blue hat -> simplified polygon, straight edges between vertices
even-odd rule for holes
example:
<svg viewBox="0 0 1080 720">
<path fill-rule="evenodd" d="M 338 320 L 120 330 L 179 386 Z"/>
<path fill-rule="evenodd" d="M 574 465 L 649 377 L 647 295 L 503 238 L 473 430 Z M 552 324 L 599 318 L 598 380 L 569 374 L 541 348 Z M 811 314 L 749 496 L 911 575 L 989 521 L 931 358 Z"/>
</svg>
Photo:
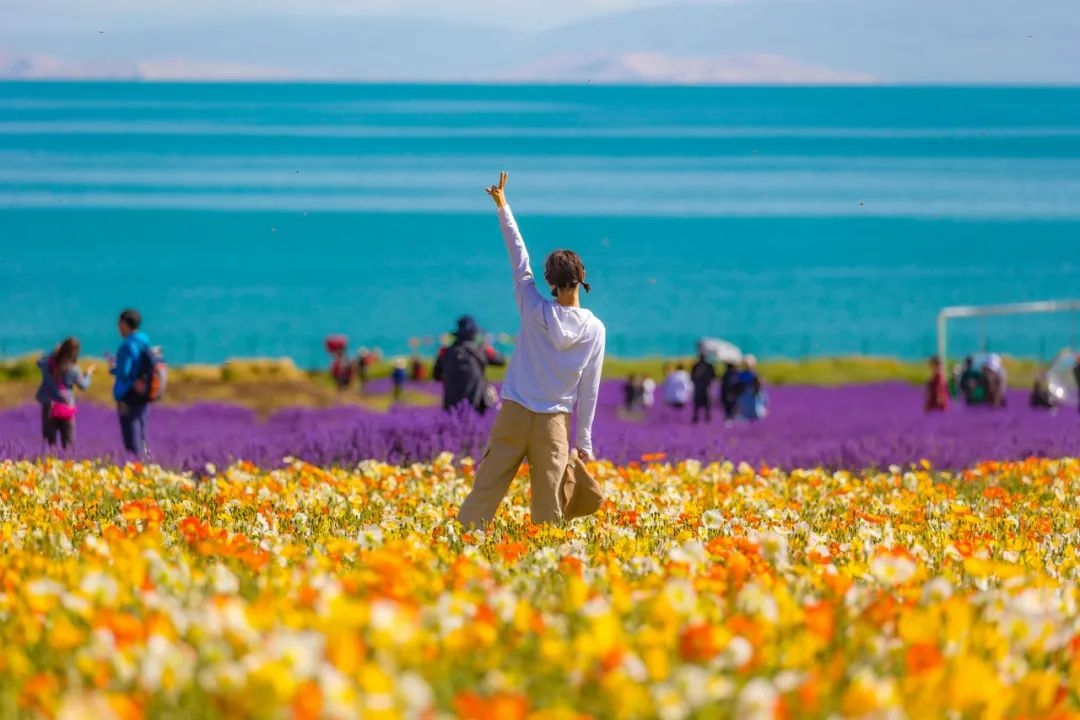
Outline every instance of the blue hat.
<svg viewBox="0 0 1080 720">
<path fill-rule="evenodd" d="M 457 329 L 453 334 L 461 340 L 468 341 L 474 340 L 478 332 L 478 328 L 476 322 L 471 316 L 465 315 L 458 319 L 457 324 Z"/>
</svg>

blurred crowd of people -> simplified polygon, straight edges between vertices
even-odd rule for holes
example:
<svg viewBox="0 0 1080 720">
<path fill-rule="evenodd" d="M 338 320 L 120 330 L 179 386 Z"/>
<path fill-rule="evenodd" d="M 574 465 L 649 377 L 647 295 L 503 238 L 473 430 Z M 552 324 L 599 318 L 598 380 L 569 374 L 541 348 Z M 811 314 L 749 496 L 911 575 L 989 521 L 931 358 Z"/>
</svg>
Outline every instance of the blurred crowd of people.
<svg viewBox="0 0 1080 720">
<path fill-rule="evenodd" d="M 955 365 L 947 380 L 944 374 L 941 361 L 937 356 L 930 358 L 931 377 L 926 386 L 925 409 L 929 412 L 943 411 L 947 409 L 952 399 L 962 400 L 966 406 L 983 406 L 991 408 L 1004 408 L 1007 402 L 1006 393 L 1007 374 L 1001 357 L 996 354 L 990 354 L 977 360 L 972 356 L 966 357 L 962 364 Z"/>
<path fill-rule="evenodd" d="M 938 412 L 947 410 L 951 400 L 962 400 L 963 404 L 970 407 L 1004 408 L 1007 404 L 1007 373 L 1002 359 L 997 353 L 980 356 L 969 356 L 960 364 L 954 366 L 950 375 L 946 378 L 939 357 L 930 357 L 931 378 L 926 382 L 924 407 L 927 412 Z M 1063 387 L 1069 381 L 1073 388 L 1080 388 L 1080 355 L 1071 355 L 1069 351 L 1063 351 L 1050 367 L 1044 369 L 1034 381 L 1028 402 L 1032 409 L 1056 409 L 1063 402 L 1068 402 L 1068 394 Z M 1076 404 L 1080 409 L 1080 397 Z"/>
<path fill-rule="evenodd" d="M 691 419 L 692 424 L 711 421 L 713 407 L 718 408 L 723 414 L 725 422 L 746 421 L 751 422 L 764 418 L 768 410 L 768 400 L 756 367 L 756 358 L 747 355 L 740 363 L 726 362 L 722 373 L 718 374 L 715 366 L 703 352 L 689 371 L 681 363 L 665 368 L 661 393 L 664 404 L 674 409 L 692 408 Z M 657 384 L 649 375 L 631 374 L 624 385 L 623 400 L 623 412 L 632 417 L 641 417 L 656 405 Z"/>
<path fill-rule="evenodd" d="M 430 378 L 444 386 L 443 407 L 449 409 L 466 402 L 481 414 L 498 405 L 498 393 L 486 378 L 487 367 L 506 365 L 506 359 L 486 338 L 473 318 L 467 315 L 458 319 L 456 329 L 449 334 L 449 341 L 440 347 L 431 368 Z M 350 357 L 347 337 L 333 334 L 326 339 L 326 348 L 331 356 L 330 376 L 340 392 L 346 391 L 356 382 L 361 393 L 365 391 L 373 367 L 383 359 L 380 349 L 371 350 L 362 347 L 355 357 Z M 428 366 L 423 357 L 418 351 L 419 342 L 415 340 L 410 343 L 415 348 L 411 358 L 399 357 L 392 359 L 389 376 L 392 384 L 392 395 L 395 402 L 402 399 L 408 382 L 424 382 L 429 379 Z"/>
</svg>

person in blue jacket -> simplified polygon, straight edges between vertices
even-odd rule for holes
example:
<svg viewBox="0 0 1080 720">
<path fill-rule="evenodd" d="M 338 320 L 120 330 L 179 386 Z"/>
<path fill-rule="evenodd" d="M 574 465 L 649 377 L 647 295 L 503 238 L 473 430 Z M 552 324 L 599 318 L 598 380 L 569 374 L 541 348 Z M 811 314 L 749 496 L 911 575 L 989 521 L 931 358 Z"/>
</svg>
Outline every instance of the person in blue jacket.
<svg viewBox="0 0 1080 720">
<path fill-rule="evenodd" d="M 121 313 L 118 323 L 119 333 L 123 339 L 110 371 L 114 378 L 113 396 L 116 401 L 125 450 L 140 458 L 144 457 L 147 450 L 146 435 L 147 401 L 135 391 L 135 384 L 143 367 L 143 356 L 151 351 L 150 338 L 140 329 L 141 319 L 139 312 L 133 309 L 126 309 Z"/>
</svg>

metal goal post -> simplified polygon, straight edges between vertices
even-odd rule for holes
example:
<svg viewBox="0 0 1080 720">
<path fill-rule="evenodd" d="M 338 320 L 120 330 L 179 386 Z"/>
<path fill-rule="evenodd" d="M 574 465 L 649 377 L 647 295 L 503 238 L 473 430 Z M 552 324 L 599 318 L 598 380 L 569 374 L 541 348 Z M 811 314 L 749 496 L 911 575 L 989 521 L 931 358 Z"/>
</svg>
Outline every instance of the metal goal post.
<svg viewBox="0 0 1080 720">
<path fill-rule="evenodd" d="M 1080 311 L 1080 300 L 1057 300 L 1007 304 L 974 306 L 954 306 L 942 308 L 937 315 L 937 355 L 944 366 L 947 359 L 947 341 L 948 323 L 950 319 L 1039 313 L 1074 312 Z"/>
</svg>

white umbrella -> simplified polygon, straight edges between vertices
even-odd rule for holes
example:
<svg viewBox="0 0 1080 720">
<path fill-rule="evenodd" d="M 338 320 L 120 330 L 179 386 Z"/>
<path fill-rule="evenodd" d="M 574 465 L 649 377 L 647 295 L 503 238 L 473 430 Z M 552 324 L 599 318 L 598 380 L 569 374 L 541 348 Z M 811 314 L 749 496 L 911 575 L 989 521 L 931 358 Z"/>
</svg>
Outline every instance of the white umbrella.
<svg viewBox="0 0 1080 720">
<path fill-rule="evenodd" d="M 699 352 L 703 353 L 710 362 L 738 363 L 743 360 L 743 353 L 737 346 L 725 340 L 714 338 L 703 338 L 698 344 Z"/>
<path fill-rule="evenodd" d="M 1046 374 L 1048 389 L 1058 402 L 1070 405 L 1077 404 L 1078 390 L 1073 370 L 1076 363 L 1076 355 L 1073 350 L 1067 348 L 1060 351 L 1048 370 Z"/>
</svg>

